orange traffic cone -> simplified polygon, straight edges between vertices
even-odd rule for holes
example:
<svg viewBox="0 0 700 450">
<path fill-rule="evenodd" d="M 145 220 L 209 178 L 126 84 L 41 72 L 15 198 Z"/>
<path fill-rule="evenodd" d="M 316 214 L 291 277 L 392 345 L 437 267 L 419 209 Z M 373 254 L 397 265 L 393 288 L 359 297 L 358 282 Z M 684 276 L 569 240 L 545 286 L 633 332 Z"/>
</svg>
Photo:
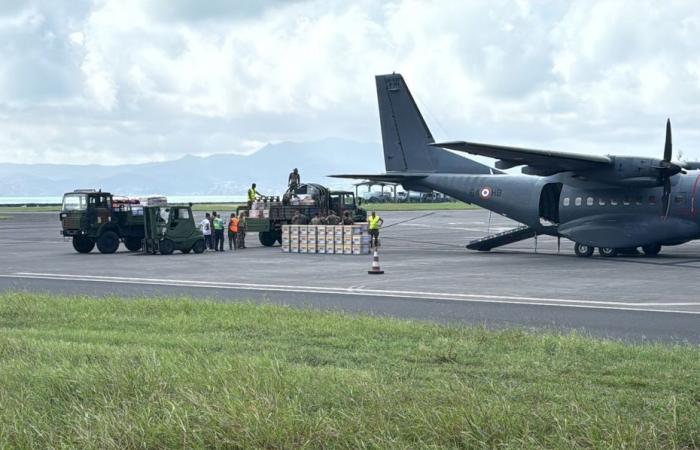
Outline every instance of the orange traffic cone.
<svg viewBox="0 0 700 450">
<path fill-rule="evenodd" d="M 368 274 L 384 274 L 384 271 L 380 269 L 378 252 L 376 248 L 375 248 L 374 252 L 372 265 L 371 270 L 368 271 Z"/>
</svg>

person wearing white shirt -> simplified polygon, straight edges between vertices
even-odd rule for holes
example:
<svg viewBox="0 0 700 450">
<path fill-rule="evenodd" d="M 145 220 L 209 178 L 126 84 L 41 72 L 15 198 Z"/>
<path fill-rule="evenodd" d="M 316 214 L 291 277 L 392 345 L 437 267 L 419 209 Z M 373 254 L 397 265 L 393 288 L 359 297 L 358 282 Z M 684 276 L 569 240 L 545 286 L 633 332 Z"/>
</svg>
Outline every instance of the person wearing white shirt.
<svg viewBox="0 0 700 450">
<path fill-rule="evenodd" d="M 211 237 L 212 233 L 211 227 L 210 214 L 206 212 L 205 218 L 200 222 L 199 226 L 204 236 L 205 241 L 207 245 L 207 248 L 212 249 L 212 241 Z"/>
</svg>

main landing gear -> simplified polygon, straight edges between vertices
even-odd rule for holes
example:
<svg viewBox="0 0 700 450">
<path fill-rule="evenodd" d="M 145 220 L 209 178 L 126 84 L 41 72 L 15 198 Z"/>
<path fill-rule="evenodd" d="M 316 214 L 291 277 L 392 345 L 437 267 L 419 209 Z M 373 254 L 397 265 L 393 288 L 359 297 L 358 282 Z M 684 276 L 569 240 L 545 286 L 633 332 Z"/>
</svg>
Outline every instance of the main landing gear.
<svg viewBox="0 0 700 450">
<path fill-rule="evenodd" d="M 603 257 L 614 257 L 621 254 L 630 255 L 637 255 L 638 253 L 636 247 L 630 248 L 622 248 L 600 247 L 598 248 L 599 254 Z M 595 247 L 579 243 L 575 243 L 574 250 L 576 255 L 580 257 L 589 257 L 593 255 Z M 645 256 L 657 256 L 661 249 L 661 244 L 652 244 L 645 246 L 641 246 Z"/>
</svg>

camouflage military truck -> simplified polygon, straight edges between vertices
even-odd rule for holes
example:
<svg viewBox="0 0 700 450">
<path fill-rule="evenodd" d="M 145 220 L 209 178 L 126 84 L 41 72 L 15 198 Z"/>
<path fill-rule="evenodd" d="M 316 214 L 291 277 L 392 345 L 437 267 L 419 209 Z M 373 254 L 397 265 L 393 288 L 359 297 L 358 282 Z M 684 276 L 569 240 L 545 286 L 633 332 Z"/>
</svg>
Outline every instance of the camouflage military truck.
<svg viewBox="0 0 700 450">
<path fill-rule="evenodd" d="M 91 190 L 75 190 L 64 195 L 60 219 L 62 226 L 61 234 L 65 237 L 71 237 L 74 249 L 80 253 L 90 253 L 96 245 L 101 253 L 115 253 L 122 241 L 129 251 L 137 251 L 141 249 L 144 236 L 144 230 L 143 207 L 125 198 L 116 197 L 107 192 Z"/>
<path fill-rule="evenodd" d="M 272 246 L 277 242 L 281 243 L 281 233 L 282 225 L 289 224 L 296 210 L 310 219 L 318 212 L 325 216 L 331 210 L 342 217 L 345 211 L 349 211 L 355 222 L 364 222 L 368 219 L 366 211 L 358 206 L 353 192 L 345 191 L 333 191 L 319 184 L 301 184 L 295 191 L 288 190 L 281 199 L 270 197 L 264 198 L 254 204 L 252 208 L 243 205 L 237 209 L 238 213 L 245 211 L 250 215 L 246 220 L 246 233 L 258 232 L 261 245 Z"/>
</svg>

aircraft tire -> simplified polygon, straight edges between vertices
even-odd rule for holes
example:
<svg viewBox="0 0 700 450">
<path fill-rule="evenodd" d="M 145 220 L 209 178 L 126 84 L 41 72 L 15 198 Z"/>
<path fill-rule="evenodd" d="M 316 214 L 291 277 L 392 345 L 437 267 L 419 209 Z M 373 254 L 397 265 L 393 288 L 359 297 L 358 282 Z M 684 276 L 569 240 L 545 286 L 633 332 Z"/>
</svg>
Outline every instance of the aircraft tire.
<svg viewBox="0 0 700 450">
<path fill-rule="evenodd" d="M 599 254 L 604 257 L 614 257 L 618 255 L 618 249 L 609 247 L 600 247 L 599 250 Z"/>
<path fill-rule="evenodd" d="M 72 244 L 75 250 L 80 253 L 90 253 L 95 246 L 95 241 L 87 237 L 81 235 L 77 235 L 72 238 Z"/>
<path fill-rule="evenodd" d="M 662 245 L 658 244 L 651 244 L 646 246 L 642 246 L 643 253 L 647 256 L 654 256 L 658 255 L 661 250 Z"/>
<path fill-rule="evenodd" d="M 100 252 L 104 254 L 111 254 L 116 252 L 120 244 L 119 237 L 114 231 L 105 231 L 97 240 L 97 247 Z"/>
<path fill-rule="evenodd" d="M 586 245 L 579 243 L 575 243 L 574 250 L 576 255 L 580 257 L 589 257 L 593 255 L 594 251 L 594 247 Z"/>
</svg>

